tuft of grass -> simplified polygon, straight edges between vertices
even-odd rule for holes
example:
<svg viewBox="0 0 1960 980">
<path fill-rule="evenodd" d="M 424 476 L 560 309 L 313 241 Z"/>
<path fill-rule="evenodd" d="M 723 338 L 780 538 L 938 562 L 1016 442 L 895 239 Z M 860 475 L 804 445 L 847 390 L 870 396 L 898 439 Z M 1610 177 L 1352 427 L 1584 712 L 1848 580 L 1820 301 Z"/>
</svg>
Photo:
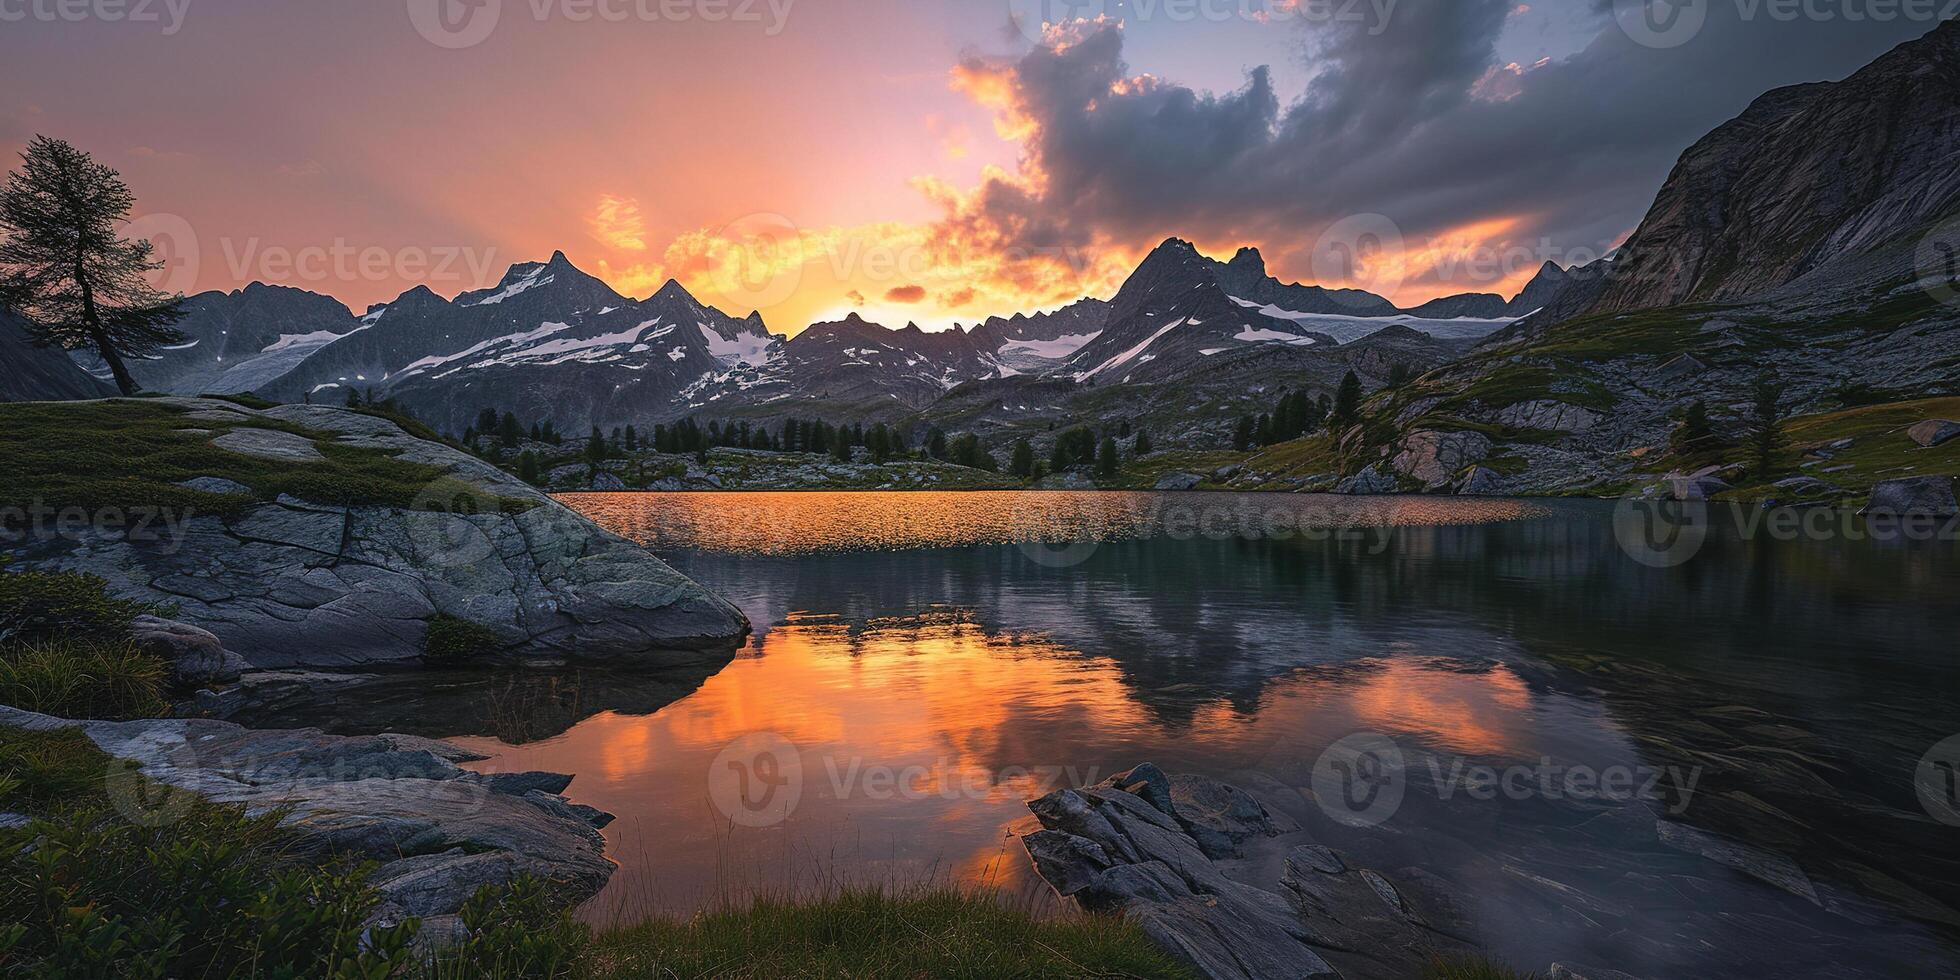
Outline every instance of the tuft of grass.
<svg viewBox="0 0 1960 980">
<path fill-rule="evenodd" d="M 326 505 L 395 507 L 409 510 L 518 513 L 537 505 L 534 501 L 499 497 L 449 475 L 444 468 L 400 460 L 384 450 L 340 444 L 333 435 L 263 417 L 236 421 L 191 419 L 182 408 L 134 398 L 91 402 L 0 404 L 0 456 L 9 462 L 0 472 L 0 509 L 43 507 L 89 509 L 156 507 L 177 515 L 238 513 L 255 502 L 241 496 L 192 490 L 175 484 L 199 476 L 221 477 L 244 484 L 265 501 L 283 494 Z M 298 464 L 267 460 L 226 451 L 212 444 L 214 437 L 239 428 L 275 429 L 313 439 L 324 461 Z"/>
<path fill-rule="evenodd" d="M 165 695 L 169 681 L 169 669 L 161 659 L 141 650 L 126 640 L 91 640 L 59 639 L 0 646 L 0 702 L 20 709 L 64 718 L 101 718 L 121 720 L 160 717 L 168 711 L 169 701 Z"/>
<path fill-rule="evenodd" d="M 842 891 L 826 899 L 794 902 L 760 899 L 749 905 L 705 913 L 685 922 L 658 922 L 599 934 L 581 965 L 580 975 L 603 979 L 654 976 L 713 976 L 732 980 L 785 977 L 816 978 L 1015 977 L 1051 976 L 1183 978 L 1191 974 L 1152 944 L 1137 925 L 1115 917 L 1087 916 L 1045 921 L 1004 905 L 994 897 L 955 889 L 938 889 L 906 895 L 866 889 Z"/>
<path fill-rule="evenodd" d="M 1538 980 L 1539 975 L 1534 973 L 1520 973 L 1486 957 L 1461 957 L 1437 960 L 1425 971 L 1423 980 Z"/>
<path fill-rule="evenodd" d="M 168 667 L 160 658 L 137 648 L 128 637 L 131 621 L 140 613 L 155 611 L 150 605 L 111 597 L 104 579 L 74 572 L 0 571 L 0 703 L 31 711 L 64 717 L 133 718 L 160 716 L 167 708 Z"/>
<path fill-rule="evenodd" d="M 499 649 L 502 645 L 493 631 L 479 624 L 446 614 L 439 613 L 429 621 L 423 642 L 424 657 L 429 663 L 448 666 L 467 663 L 485 653 Z"/>
</svg>

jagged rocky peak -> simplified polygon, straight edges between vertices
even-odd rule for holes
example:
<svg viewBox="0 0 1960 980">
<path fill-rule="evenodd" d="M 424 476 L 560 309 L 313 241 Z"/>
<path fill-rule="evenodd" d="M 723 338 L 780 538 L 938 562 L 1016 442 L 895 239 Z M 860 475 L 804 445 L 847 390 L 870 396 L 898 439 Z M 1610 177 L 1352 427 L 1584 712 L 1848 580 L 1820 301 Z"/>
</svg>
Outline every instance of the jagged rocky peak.
<svg viewBox="0 0 1960 980">
<path fill-rule="evenodd" d="M 1629 243 L 1594 311 L 1605 312 L 1760 296 L 1848 257 L 1898 250 L 1903 241 L 1908 264 L 1914 233 L 1960 210 L 1960 85 L 1960 21 L 1949 21 L 1918 39 L 1905 43 L 1842 81 L 1791 86 L 1768 93 L 1685 151 Z"/>
<path fill-rule="evenodd" d="M 1239 274 L 1264 277 L 1268 275 L 1265 262 L 1258 248 L 1247 246 L 1240 248 L 1234 256 L 1227 264 L 1230 269 Z"/>
</svg>

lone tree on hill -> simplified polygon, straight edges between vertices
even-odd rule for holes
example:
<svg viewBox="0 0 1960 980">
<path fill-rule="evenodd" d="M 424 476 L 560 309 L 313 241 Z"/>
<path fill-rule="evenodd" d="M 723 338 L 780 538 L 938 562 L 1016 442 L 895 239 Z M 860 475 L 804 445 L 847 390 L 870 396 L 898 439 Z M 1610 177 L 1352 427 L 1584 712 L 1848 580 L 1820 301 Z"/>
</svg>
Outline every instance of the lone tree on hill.
<svg viewBox="0 0 1960 980">
<path fill-rule="evenodd" d="M 145 358 L 185 338 L 172 326 L 185 316 L 181 296 L 167 296 L 149 284 L 144 275 L 161 268 L 148 241 L 121 239 L 115 226 L 127 220 L 134 198 L 118 173 L 65 142 L 37 135 L 22 154 L 22 168 L 9 174 L 0 198 L 0 305 L 22 316 L 28 333 L 37 344 L 71 351 L 92 350 L 105 362 L 124 396 L 139 390 L 125 363 L 129 358 Z"/>
</svg>

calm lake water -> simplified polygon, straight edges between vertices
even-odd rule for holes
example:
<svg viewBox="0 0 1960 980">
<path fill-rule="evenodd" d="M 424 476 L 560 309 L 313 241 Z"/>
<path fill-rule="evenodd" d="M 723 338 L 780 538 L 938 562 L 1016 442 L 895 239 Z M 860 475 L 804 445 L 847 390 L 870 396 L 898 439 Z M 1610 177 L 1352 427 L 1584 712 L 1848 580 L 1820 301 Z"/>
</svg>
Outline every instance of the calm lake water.
<svg viewBox="0 0 1960 980">
<path fill-rule="evenodd" d="M 693 910 L 721 895 L 858 882 L 977 881 L 1040 897 L 1014 834 L 1030 827 L 1024 800 L 1143 763 L 1219 777 L 1259 793 L 1322 841 L 1393 877 L 1418 869 L 1446 881 L 1486 947 L 1520 968 L 1540 970 L 1555 960 L 1603 965 L 1648 977 L 1960 975 L 1960 828 L 1937 819 L 1960 748 L 1934 748 L 1959 732 L 1960 546 L 1950 541 L 1870 541 L 1855 522 L 1819 522 L 1825 541 L 1773 532 L 1721 511 L 1691 559 L 1656 558 L 1599 502 L 1068 493 L 572 495 L 564 500 L 741 605 L 757 632 L 731 662 L 660 671 L 561 670 L 385 681 L 332 705 L 294 709 L 285 721 L 446 736 L 492 756 L 485 769 L 576 772 L 570 796 L 619 815 L 606 833 L 621 870 L 585 913 L 596 920 Z M 1324 775 L 1358 746 L 1389 765 L 1385 797 L 1342 799 Z"/>
</svg>

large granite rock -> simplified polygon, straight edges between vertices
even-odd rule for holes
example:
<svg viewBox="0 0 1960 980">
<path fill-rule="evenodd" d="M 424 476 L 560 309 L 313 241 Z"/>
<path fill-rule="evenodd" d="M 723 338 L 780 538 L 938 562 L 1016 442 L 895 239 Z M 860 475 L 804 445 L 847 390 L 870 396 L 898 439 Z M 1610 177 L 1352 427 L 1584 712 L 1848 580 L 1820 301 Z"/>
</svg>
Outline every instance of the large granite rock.
<svg viewBox="0 0 1960 980">
<path fill-rule="evenodd" d="M 1194 474 L 1184 473 L 1170 473 L 1159 478 L 1154 485 L 1154 489 L 1160 491 L 1188 491 L 1196 488 L 1202 481 L 1202 477 Z"/>
<path fill-rule="evenodd" d="M 1421 482 L 1426 490 L 1433 490 L 1447 484 L 1459 471 L 1486 458 L 1492 447 L 1492 441 L 1481 433 L 1470 431 L 1422 431 L 1410 434 L 1403 440 L 1400 452 L 1389 462 L 1394 470 Z"/>
<path fill-rule="evenodd" d="M 0 706 L 0 726 L 34 730 L 78 729 L 109 756 L 130 761 L 150 780 L 219 803 L 243 805 L 256 812 L 285 809 L 282 825 L 295 834 L 301 854 L 348 855 L 380 864 L 372 879 L 385 897 L 380 921 L 395 921 L 405 916 L 453 917 L 476 889 L 529 874 L 556 885 L 566 897 L 579 901 L 599 891 L 613 871 L 598 830 L 611 817 L 555 795 L 570 778 L 549 773 L 479 775 L 456 764 L 478 758 L 450 744 L 401 734 L 341 738 L 309 729 L 282 731 L 253 730 L 223 722 L 195 720 L 71 721 Z M 125 798 L 132 819 L 174 819 L 191 797 L 166 794 Z"/>
<path fill-rule="evenodd" d="M 1038 874 L 1059 893 L 1091 911 L 1119 912 L 1139 923 L 1152 940 L 1207 978 L 1403 977 L 1421 975 L 1437 956 L 1465 951 L 1469 946 L 1436 927 L 1436 919 L 1417 907 L 1422 901 L 1377 872 L 1354 867 L 1339 853 L 1311 843 L 1294 843 L 1275 888 L 1259 887 L 1243 880 L 1258 874 L 1259 862 L 1240 859 L 1254 842 L 1280 847 L 1299 828 L 1240 789 L 1201 776 L 1165 774 L 1147 763 L 1093 788 L 1061 790 L 1028 803 L 1043 829 L 1021 838 Z"/>
<path fill-rule="evenodd" d="M 1953 476 L 1928 476 L 1884 481 L 1873 486 L 1869 504 L 1863 513 L 1869 516 L 1884 517 L 1917 516 L 1945 517 L 1960 514 L 1960 502 L 1956 502 Z"/>
<path fill-rule="evenodd" d="M 176 684 L 191 687 L 236 681 L 250 666 L 243 658 L 225 648 L 215 635 L 200 628 L 150 615 L 141 615 L 131 622 L 130 637 L 137 647 L 162 659 L 171 666 L 172 678 Z"/>
<path fill-rule="evenodd" d="M 1908 429 L 1908 436 L 1918 445 L 1924 448 L 1936 447 L 1960 435 L 1960 422 L 1938 419 L 1930 419 L 1917 423 Z"/>
<path fill-rule="evenodd" d="M 339 668 L 418 661 L 428 622 L 440 613 L 480 624 L 495 634 L 499 646 L 483 657 L 502 660 L 625 659 L 658 664 L 697 661 L 705 650 L 730 650 L 749 627 L 739 610 L 678 573 L 643 548 L 595 526 L 581 515 L 488 464 L 443 445 L 414 438 L 388 420 L 329 407 L 289 405 L 260 412 L 208 399 L 162 399 L 193 412 L 264 418 L 306 427 L 341 445 L 384 449 L 403 461 L 431 465 L 479 491 L 533 504 L 524 513 L 451 513 L 378 507 L 349 507 L 285 497 L 248 508 L 234 516 L 194 515 L 157 540 L 134 540 L 115 530 L 95 530 L 23 546 L 18 556 L 24 566 L 82 571 L 102 576 L 120 595 L 173 605 L 176 619 L 209 632 L 256 668 Z M 289 440 L 221 439 L 218 443 L 286 453 L 303 466 Z M 436 484 L 426 504 L 437 505 L 444 486 Z"/>
</svg>

